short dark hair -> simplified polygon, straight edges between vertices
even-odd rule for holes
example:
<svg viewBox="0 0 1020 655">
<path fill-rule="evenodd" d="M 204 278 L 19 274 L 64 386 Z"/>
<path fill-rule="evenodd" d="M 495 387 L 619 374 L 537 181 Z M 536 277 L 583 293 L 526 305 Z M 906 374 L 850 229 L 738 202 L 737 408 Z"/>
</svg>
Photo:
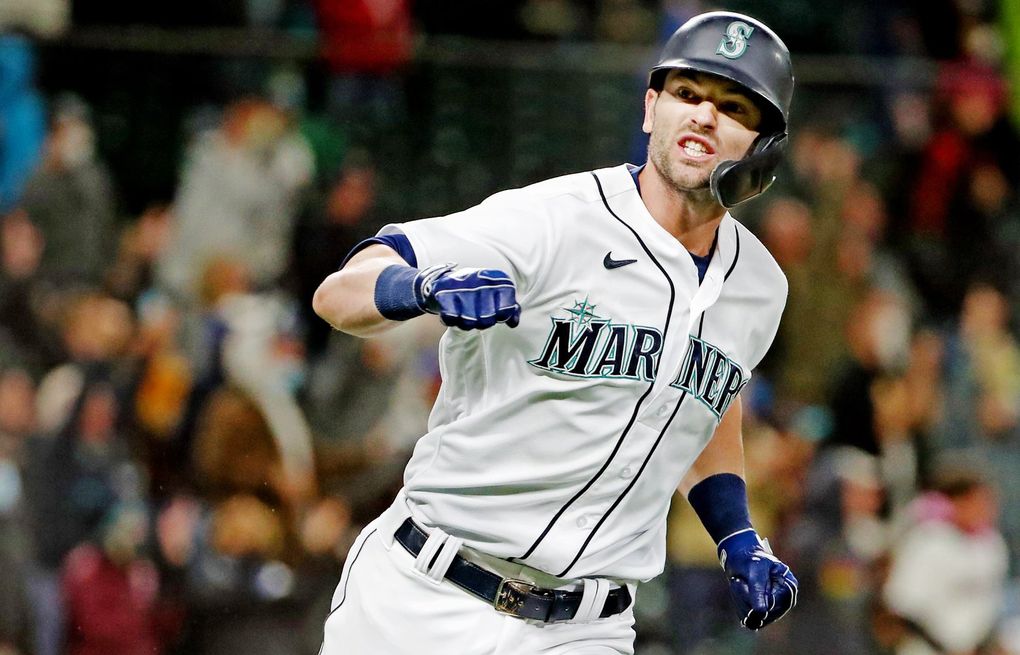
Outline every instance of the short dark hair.
<svg viewBox="0 0 1020 655">
<path fill-rule="evenodd" d="M 963 497 L 978 489 L 990 487 L 991 482 L 987 475 L 976 466 L 968 463 L 955 463 L 941 465 L 932 474 L 930 483 L 931 489 L 952 499 Z"/>
</svg>

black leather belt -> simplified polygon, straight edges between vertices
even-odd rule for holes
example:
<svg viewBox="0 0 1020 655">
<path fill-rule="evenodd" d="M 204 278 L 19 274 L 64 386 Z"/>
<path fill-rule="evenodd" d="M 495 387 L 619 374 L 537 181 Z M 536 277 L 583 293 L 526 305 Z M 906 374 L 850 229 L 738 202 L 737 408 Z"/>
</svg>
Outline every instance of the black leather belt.
<svg viewBox="0 0 1020 655">
<path fill-rule="evenodd" d="M 444 577 L 475 596 L 490 603 L 497 611 L 514 616 L 546 622 L 571 620 L 576 614 L 584 594 L 580 591 L 564 591 L 541 588 L 520 580 L 508 579 L 477 565 L 457 554 L 453 559 Z M 394 533 L 395 539 L 413 556 L 418 557 L 429 535 L 408 517 Z M 631 604 L 631 596 L 627 587 L 620 587 L 609 592 L 599 618 L 605 618 L 622 612 Z"/>
</svg>

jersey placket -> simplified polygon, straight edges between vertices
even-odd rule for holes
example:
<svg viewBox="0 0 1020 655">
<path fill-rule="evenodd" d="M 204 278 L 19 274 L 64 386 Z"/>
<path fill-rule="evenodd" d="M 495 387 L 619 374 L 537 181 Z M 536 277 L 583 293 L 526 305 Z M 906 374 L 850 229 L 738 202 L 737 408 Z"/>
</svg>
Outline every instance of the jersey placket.
<svg viewBox="0 0 1020 655">
<path fill-rule="evenodd" d="M 659 430 L 664 429 L 685 392 L 671 385 L 680 372 L 690 346 L 690 336 L 700 336 L 698 328 L 703 315 L 719 298 L 724 280 L 726 255 L 723 245 L 731 241 L 721 236 L 704 279 L 697 288 L 687 307 L 678 302 L 674 312 L 674 320 L 677 325 L 685 325 L 685 331 L 677 330 L 671 338 L 668 348 L 664 348 L 653 388 L 639 419 L 647 427 Z M 693 274 L 686 270 L 682 273 L 687 277 Z M 719 230 L 725 230 L 725 221 Z"/>
</svg>

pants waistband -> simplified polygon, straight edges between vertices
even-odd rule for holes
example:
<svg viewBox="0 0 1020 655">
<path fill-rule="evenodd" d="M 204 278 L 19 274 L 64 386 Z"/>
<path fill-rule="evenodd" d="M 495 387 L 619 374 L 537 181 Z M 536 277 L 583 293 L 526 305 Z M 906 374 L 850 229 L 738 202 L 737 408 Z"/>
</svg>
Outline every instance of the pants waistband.
<svg viewBox="0 0 1020 655">
<path fill-rule="evenodd" d="M 471 594 L 491 604 L 499 612 L 518 617 L 546 622 L 567 621 L 588 621 L 620 614 L 630 606 L 632 598 L 628 587 L 610 588 L 610 582 L 602 579 L 583 579 L 583 590 L 571 591 L 542 588 L 522 580 L 507 578 L 478 565 L 460 554 L 461 541 L 439 530 L 427 532 L 408 516 L 393 533 L 393 539 L 415 558 L 415 568 L 436 582 L 446 579 Z"/>
</svg>

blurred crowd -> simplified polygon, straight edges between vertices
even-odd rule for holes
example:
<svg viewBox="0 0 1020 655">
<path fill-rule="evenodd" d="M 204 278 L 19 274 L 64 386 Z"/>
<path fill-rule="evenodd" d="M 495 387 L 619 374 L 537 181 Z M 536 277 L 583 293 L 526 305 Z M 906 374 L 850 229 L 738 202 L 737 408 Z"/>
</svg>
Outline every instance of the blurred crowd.
<svg viewBox="0 0 1020 655">
<path fill-rule="evenodd" d="M 386 135 L 428 132 L 441 142 L 443 112 L 411 118 L 429 91 L 415 85 L 414 43 L 421 33 L 447 32 L 497 38 L 649 44 L 710 4 L 701 2 L 534 0 L 498 3 L 503 20 L 482 20 L 478 2 L 336 0 L 218 2 L 216 24 L 316 30 L 323 50 L 315 65 L 321 93 L 311 99 L 295 66 L 229 65 L 219 72 L 243 93 L 222 102 L 197 103 L 168 139 L 181 142 L 175 151 L 110 140 L 109 98 L 46 85 L 35 67 L 49 40 L 78 23 L 151 22 L 190 26 L 209 3 L 147 4 L 25 0 L 0 7 L 0 263 L 0 655 L 315 654 L 334 585 L 354 534 L 390 502 L 441 381 L 434 350 L 442 327 L 429 319 L 411 321 L 379 339 L 359 340 L 337 333 L 311 313 L 310 295 L 355 244 L 398 216 L 393 206 L 456 211 L 440 194 L 393 202 L 424 187 L 386 159 Z M 996 37 L 994 8 L 983 2 L 903 2 L 820 3 L 803 15 L 801 3 L 725 3 L 765 18 L 800 52 L 844 51 L 932 57 L 940 61 L 934 83 L 916 88 L 806 91 L 794 114 L 788 162 L 770 193 L 734 212 L 767 244 L 791 282 L 788 305 L 775 345 L 744 394 L 745 437 L 754 521 L 802 580 L 798 610 L 759 636 L 737 630 L 711 542 L 685 503 L 677 502 L 670 517 L 668 571 L 639 594 L 639 653 L 996 654 L 1020 654 L 1020 400 L 1020 146 L 1002 59 L 1009 40 Z M 167 196 L 150 192 L 141 174 L 170 165 L 177 171 Z M 489 193 L 507 185 L 492 174 L 470 178 Z M 832 42 L 834 16 L 858 26 Z"/>
</svg>

